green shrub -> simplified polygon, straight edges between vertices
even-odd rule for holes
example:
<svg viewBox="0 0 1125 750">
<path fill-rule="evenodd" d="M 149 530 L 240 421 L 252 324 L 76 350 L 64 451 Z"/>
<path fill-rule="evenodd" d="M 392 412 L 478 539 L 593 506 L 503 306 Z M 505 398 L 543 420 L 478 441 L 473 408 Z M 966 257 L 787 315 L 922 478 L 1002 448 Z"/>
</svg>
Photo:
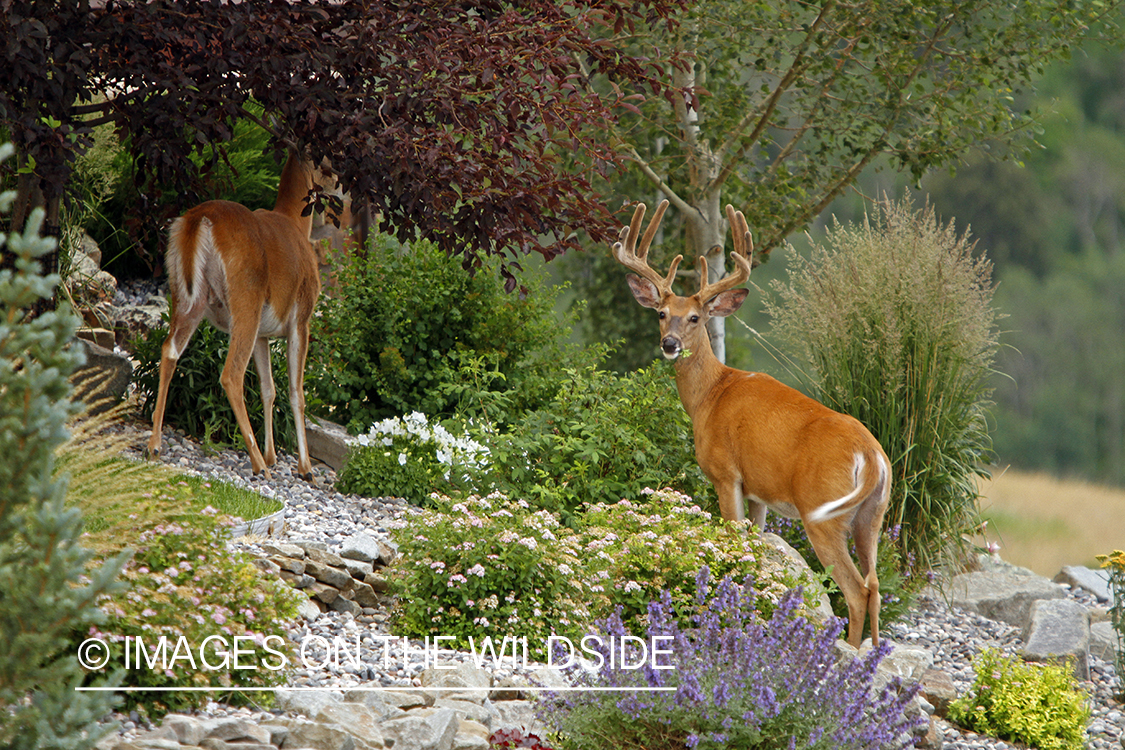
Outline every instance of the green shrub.
<svg viewBox="0 0 1125 750">
<path fill-rule="evenodd" d="M 1044 750 L 1080 750 L 1084 747 L 1085 727 L 1090 715 L 1086 697 L 1077 687 L 1076 682 L 1067 665 L 1027 665 L 1016 659 L 1003 657 L 996 649 L 985 649 L 974 660 L 975 681 L 967 694 L 950 705 L 949 718 L 975 732 L 1029 745 Z"/>
<path fill-rule="evenodd" d="M 529 648 L 542 660 L 541 649 L 550 634 L 582 637 L 596 618 L 608 616 L 619 608 L 634 629 L 641 629 L 647 603 L 655 591 L 670 590 L 681 617 L 687 619 L 695 603 L 697 574 L 704 567 L 726 571 L 742 580 L 749 574 L 758 582 L 760 608 L 766 613 L 789 587 L 811 583 L 783 574 L 775 552 L 743 527 L 714 519 L 685 496 L 672 490 L 648 491 L 644 504 L 625 500 L 614 506 L 599 505 L 578 518 L 577 530 L 561 524 L 558 514 L 536 509 L 523 500 L 510 501 L 499 493 L 457 500 L 434 496 L 430 508 L 413 510 L 414 516 L 394 529 L 401 556 L 394 573 L 399 593 L 395 619 L 396 632 L 419 638 L 431 635 L 456 635 L 458 647 L 467 647 L 471 635 L 478 645 L 485 635 L 527 637 Z"/>
<path fill-rule="evenodd" d="M 793 258 L 788 284 L 775 284 L 766 305 L 776 332 L 807 365 L 815 396 L 828 406 L 859 418 L 882 444 L 892 462 L 893 485 L 887 525 L 900 525 L 903 550 L 927 570 L 948 554 L 956 564 L 970 552 L 966 533 L 979 525 L 976 480 L 990 459 L 991 443 L 986 422 L 992 361 L 997 348 L 996 313 L 992 307 L 991 264 L 973 255 L 973 245 L 950 226 L 940 226 L 931 208 L 917 213 L 909 201 L 878 204 L 874 217 L 860 226 L 834 226 L 822 245 L 814 245 L 810 259 Z"/>
<path fill-rule="evenodd" d="M 552 399 L 540 409 L 527 412 L 504 432 L 488 440 L 493 486 L 508 495 L 523 497 L 534 504 L 569 516 L 586 503 L 613 503 L 624 497 L 637 498 L 645 487 L 670 487 L 691 496 L 709 511 L 715 507 L 714 491 L 695 461 L 692 423 L 680 404 L 670 370 L 665 363 L 656 363 L 647 368 L 622 376 L 590 367 L 571 369 Z"/>
<path fill-rule="evenodd" d="M 280 581 L 265 579 L 259 569 L 243 555 L 226 548 L 228 518 L 219 516 L 212 507 L 154 526 L 140 535 L 137 552 L 122 574 L 131 587 L 127 592 L 102 597 L 98 604 L 108 617 L 105 624 L 87 634 L 110 643 L 110 664 L 125 665 L 125 648 L 141 638 L 148 653 L 153 655 L 162 636 L 167 638 L 167 659 L 155 660 L 155 669 L 137 661 L 134 650 L 126 679 L 130 687 L 267 687 L 283 684 L 287 671 L 268 667 L 281 665 L 280 651 L 292 662 L 283 622 L 296 617 L 295 593 Z M 191 709 L 217 698 L 237 703 L 246 700 L 243 693 L 220 691 L 132 692 L 125 694 L 128 707 L 139 706 L 156 718 L 169 711 Z M 172 658 L 182 637 L 196 660 Z M 239 664 L 223 656 L 239 636 L 253 639 L 239 641 Z M 217 669 L 204 667 L 203 659 Z"/>
<path fill-rule="evenodd" d="M 1113 601 L 1110 611 L 1111 622 L 1117 634 L 1116 669 L 1118 684 L 1121 689 L 1121 695 L 1125 697 L 1125 551 L 1117 550 L 1108 555 L 1098 555 L 1097 559 L 1101 562 L 1102 568 L 1107 570 L 1109 583 L 1113 593 Z"/>
<path fill-rule="evenodd" d="M 456 647 L 469 648 L 471 636 L 478 645 L 485 636 L 526 638 L 536 658 L 544 658 L 541 650 L 549 634 L 576 635 L 589 619 L 587 584 L 583 578 L 578 536 L 561 525 L 557 516 L 544 511 L 534 511 L 523 500 L 511 501 L 498 494 L 485 497 L 471 496 L 461 501 L 440 497 L 432 499 L 433 509 L 416 509 L 412 518 L 394 531 L 401 557 L 395 568 L 399 591 L 398 602 L 394 617 L 396 633 L 419 638 L 431 635 L 456 636 Z"/>
<path fill-rule="evenodd" d="M 713 491 L 695 461 L 691 423 L 678 400 L 668 367 L 660 363 L 623 377 L 591 366 L 564 370 L 553 397 L 540 408 L 520 413 L 507 427 L 467 423 L 466 434 L 456 437 L 438 427 L 430 427 L 422 414 L 380 422 L 354 447 L 340 479 L 343 490 L 369 496 L 396 495 L 420 503 L 433 492 L 501 492 L 563 515 L 567 522 L 584 502 L 615 502 L 623 497 L 639 497 L 644 487 L 670 487 L 700 499 L 704 508 L 714 508 Z M 437 443 L 427 431 L 440 430 L 447 436 Z M 460 465 L 449 479 L 450 461 L 459 456 Z M 412 419 L 419 425 L 415 432 L 404 428 Z M 469 453 L 459 452 L 455 445 L 474 446 Z M 398 434 L 383 433 L 398 424 Z M 477 392 L 470 399 L 487 398 Z"/>
<path fill-rule="evenodd" d="M 234 414 L 219 378 L 225 364 L 229 345 L 229 337 L 205 320 L 197 330 L 179 360 L 169 386 L 165 411 L 165 424 L 180 428 L 193 437 L 224 446 L 243 446 L 244 442 Z M 144 418 L 151 419 L 158 395 L 161 348 L 169 332 L 166 326 L 154 330 L 134 342 L 137 367 L 133 375 Z M 278 338 L 270 343 L 271 361 L 276 395 L 274 407 L 274 433 L 277 449 L 292 450 L 296 447 L 295 425 L 289 395 L 285 343 Z M 256 369 L 251 362 L 247 369 L 244 380 L 244 397 L 247 413 L 260 445 L 264 446 L 264 415 L 260 384 Z"/>
<path fill-rule="evenodd" d="M 750 574 L 756 581 L 758 611 L 767 618 L 776 603 L 788 591 L 799 586 L 807 589 L 806 606 L 815 607 L 813 583 L 824 583 L 829 577 L 823 574 L 818 580 L 795 576 L 783 565 L 783 554 L 766 544 L 747 522 L 726 522 L 703 509 L 690 497 L 667 487 L 656 491 L 646 488 L 640 492 L 640 503 L 625 499 L 613 504 L 596 504 L 581 515 L 579 528 L 586 567 L 594 572 L 595 613 L 605 617 L 620 607 L 622 619 L 639 627 L 646 618 L 648 602 L 659 600 L 666 591 L 675 611 L 685 624 L 697 600 L 696 577 L 706 567 L 716 579 L 729 576 L 740 581 Z"/>
<path fill-rule="evenodd" d="M 471 406 L 462 392 L 462 367 L 475 361 L 482 390 L 508 394 L 505 409 L 517 412 L 534 406 L 557 385 L 562 364 L 577 353 L 562 345 L 570 331 L 557 323 L 553 311 L 554 293 L 541 283 L 531 282 L 532 291 L 525 299 L 505 292 L 494 267 L 487 264 L 471 276 L 455 257 L 449 257 L 429 242 L 418 241 L 405 248 L 389 235 L 375 235 L 365 253 L 355 253 L 334 270 L 339 287 L 321 299 L 319 315 L 314 319 L 307 382 L 312 409 L 358 433 L 382 419 L 418 411 L 437 418 L 449 417 L 461 406 Z M 489 419 L 505 422 L 506 413 L 491 413 Z"/>
<path fill-rule="evenodd" d="M 440 424 L 430 426 L 425 415 L 415 412 L 403 418 L 393 417 L 377 423 L 365 434 L 358 436 L 337 482 L 340 491 L 370 496 L 381 495 L 404 498 L 417 505 L 422 505 L 431 493 L 461 490 L 468 494 L 475 490 L 475 482 L 470 473 L 483 471 L 487 464 L 488 449 L 466 436 L 456 437 Z"/>
</svg>

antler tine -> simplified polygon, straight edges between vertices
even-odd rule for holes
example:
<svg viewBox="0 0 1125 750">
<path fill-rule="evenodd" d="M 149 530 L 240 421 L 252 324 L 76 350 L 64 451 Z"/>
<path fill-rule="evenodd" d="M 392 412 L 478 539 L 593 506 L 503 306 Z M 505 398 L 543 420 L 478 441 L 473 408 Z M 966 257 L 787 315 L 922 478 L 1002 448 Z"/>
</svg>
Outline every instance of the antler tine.
<svg viewBox="0 0 1125 750">
<path fill-rule="evenodd" d="M 697 295 L 704 301 L 710 300 L 719 294 L 742 284 L 750 277 L 752 265 L 753 247 L 752 237 L 743 214 L 728 203 L 726 207 L 727 218 L 731 226 L 734 246 L 731 256 L 735 263 L 734 271 L 713 284 L 708 283 L 708 266 L 705 256 L 699 256 L 698 273 L 700 280 L 700 290 Z"/>
<path fill-rule="evenodd" d="M 649 266 L 647 259 L 648 250 L 668 205 L 668 201 L 664 200 L 660 203 L 637 248 L 637 239 L 646 209 L 645 204 L 638 204 L 629 226 L 622 229 L 619 236 L 619 241 L 613 244 L 612 252 L 616 260 L 626 267 L 654 284 L 662 295 L 669 293 L 679 264 L 683 256 L 678 256 L 672 261 L 667 277 L 661 277 L 659 273 Z"/>
</svg>

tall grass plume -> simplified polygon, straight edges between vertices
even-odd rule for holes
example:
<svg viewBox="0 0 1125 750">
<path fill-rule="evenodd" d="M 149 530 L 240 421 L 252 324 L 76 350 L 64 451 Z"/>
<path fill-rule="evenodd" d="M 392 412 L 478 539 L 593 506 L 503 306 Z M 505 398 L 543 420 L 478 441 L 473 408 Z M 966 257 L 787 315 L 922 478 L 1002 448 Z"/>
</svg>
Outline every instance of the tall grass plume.
<svg viewBox="0 0 1125 750">
<path fill-rule="evenodd" d="M 832 225 L 821 244 L 814 240 L 808 259 L 793 253 L 787 282 L 774 282 L 765 302 L 775 333 L 806 370 L 816 397 L 832 408 L 859 418 L 882 444 L 893 464 L 893 488 L 887 526 L 901 525 L 900 543 L 906 555 L 928 570 L 943 562 L 959 564 L 972 552 L 966 535 L 979 524 L 977 476 L 986 476 L 991 443 L 987 421 L 991 392 L 989 380 L 998 343 L 998 316 L 992 306 L 992 264 L 975 252 L 967 231 L 958 235 L 952 223 L 941 224 L 930 206 L 917 210 L 910 199 L 880 202 L 861 225 Z"/>
</svg>

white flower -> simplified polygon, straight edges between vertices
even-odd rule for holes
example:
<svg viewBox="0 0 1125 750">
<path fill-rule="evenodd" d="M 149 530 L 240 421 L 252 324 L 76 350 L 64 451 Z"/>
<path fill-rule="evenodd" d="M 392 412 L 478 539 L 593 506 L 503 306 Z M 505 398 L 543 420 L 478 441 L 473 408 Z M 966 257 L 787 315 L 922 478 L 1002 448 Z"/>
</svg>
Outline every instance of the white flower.
<svg viewBox="0 0 1125 750">
<path fill-rule="evenodd" d="M 479 577 L 484 577 L 486 572 L 484 567 L 479 563 L 470 568 L 466 572 L 471 575 L 475 575 Z"/>
<path fill-rule="evenodd" d="M 407 462 L 407 455 L 404 453 L 400 453 L 398 457 L 398 463 L 404 467 Z"/>
</svg>

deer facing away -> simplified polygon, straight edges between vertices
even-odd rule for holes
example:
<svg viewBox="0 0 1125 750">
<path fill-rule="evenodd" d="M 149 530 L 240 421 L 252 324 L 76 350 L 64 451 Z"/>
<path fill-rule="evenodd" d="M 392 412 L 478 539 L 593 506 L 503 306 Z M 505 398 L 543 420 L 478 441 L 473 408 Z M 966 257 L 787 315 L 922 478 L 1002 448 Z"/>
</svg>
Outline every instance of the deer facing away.
<svg viewBox="0 0 1125 750">
<path fill-rule="evenodd" d="M 246 444 L 254 473 L 265 472 L 276 462 L 273 432 L 273 406 L 276 392 L 271 372 L 268 337 L 284 337 L 287 342 L 287 368 L 298 446 L 298 473 L 308 480 L 313 477 L 305 434 L 303 381 L 310 321 L 320 290 L 318 256 L 310 240 L 312 215 L 302 215 L 313 183 L 313 168 L 291 150 L 280 180 L 275 209 L 252 211 L 237 203 L 222 200 L 208 201 L 191 209 L 172 224 L 166 257 L 172 306 L 169 334 L 162 348 L 158 395 L 147 453 L 154 456 L 160 453 L 162 424 L 169 384 L 178 360 L 204 317 L 231 336 L 230 349 L 220 378 Z M 246 412 L 243 381 L 251 357 L 259 374 L 265 415 L 265 455 L 260 451 Z"/>
<path fill-rule="evenodd" d="M 706 258 L 699 257 L 700 291 L 687 298 L 672 293 L 672 283 L 682 256 L 676 256 L 666 277 L 661 277 L 647 262 L 648 250 L 668 203 L 663 200 L 637 246 L 646 206 L 640 203 L 612 249 L 615 258 L 634 273 L 626 277 L 634 298 L 643 306 L 659 311 L 662 356 L 674 362 L 678 394 L 692 421 L 697 462 L 716 489 L 723 519 L 746 520 L 762 527 L 767 507 L 785 516 L 801 519 L 815 552 L 845 596 L 849 612 L 848 643 L 859 647 L 866 616 L 870 614 L 872 642 L 878 645 L 880 597 L 875 565 L 878 539 L 890 492 L 890 464 L 880 444 L 857 419 L 834 411 L 765 374 L 737 370 L 721 363 L 712 351 L 705 323 L 712 317 L 728 317 L 741 306 L 749 290 L 736 288 L 749 279 L 753 247 L 745 217 L 728 205 L 725 209 L 733 232 L 735 272 L 715 283 L 708 283 Z M 854 537 L 859 563 L 858 570 L 846 546 L 849 533 Z"/>
</svg>

